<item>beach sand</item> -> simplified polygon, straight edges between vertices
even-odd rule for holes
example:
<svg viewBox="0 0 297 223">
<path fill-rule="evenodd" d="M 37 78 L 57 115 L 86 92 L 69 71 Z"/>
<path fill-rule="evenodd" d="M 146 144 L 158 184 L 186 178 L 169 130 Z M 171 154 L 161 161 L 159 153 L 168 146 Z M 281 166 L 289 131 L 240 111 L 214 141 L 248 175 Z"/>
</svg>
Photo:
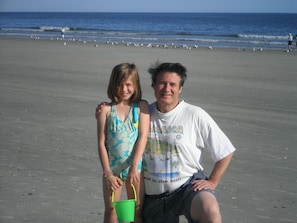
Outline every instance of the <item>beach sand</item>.
<svg viewBox="0 0 297 223">
<path fill-rule="evenodd" d="M 147 70 L 150 64 L 158 60 L 162 62 L 180 62 L 188 68 L 188 78 L 183 89 L 182 98 L 188 102 L 202 107 L 214 118 L 231 140 L 237 149 L 230 167 L 216 190 L 224 223 L 263 223 L 296 222 L 297 216 L 297 92 L 297 52 L 247 50 L 231 49 L 170 49 L 139 47 L 88 43 L 56 41 L 8 39 L 0 39 L 0 101 L 1 105 L 0 122 L 1 127 L 0 146 L 0 223 L 25 222 L 37 223 L 57 222 L 70 223 L 103 222 L 104 205 L 102 197 L 101 180 L 102 172 L 97 153 L 96 122 L 94 115 L 95 107 L 99 102 L 107 100 L 106 91 L 111 70 L 116 64 L 124 62 L 134 62 L 139 68 L 144 98 L 150 102 L 154 101 L 153 91 L 150 86 L 151 82 Z M 211 163 L 209 157 L 205 161 L 206 171 L 209 175 Z M 182 217 L 180 222 L 186 222 Z"/>
</svg>

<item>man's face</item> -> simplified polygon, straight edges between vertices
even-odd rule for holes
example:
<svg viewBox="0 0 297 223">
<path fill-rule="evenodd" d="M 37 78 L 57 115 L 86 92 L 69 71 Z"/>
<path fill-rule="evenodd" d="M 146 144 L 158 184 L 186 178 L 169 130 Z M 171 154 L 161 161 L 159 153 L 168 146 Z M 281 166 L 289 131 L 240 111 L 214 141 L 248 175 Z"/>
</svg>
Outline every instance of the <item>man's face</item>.
<svg viewBox="0 0 297 223">
<path fill-rule="evenodd" d="M 157 102 L 158 109 L 162 112 L 167 112 L 173 109 L 179 102 L 179 94 L 181 93 L 182 89 L 180 85 L 181 78 L 180 77 L 177 73 L 171 72 L 166 72 L 159 74 L 157 77 L 156 83 L 153 87 L 155 92 L 155 95 Z"/>
</svg>

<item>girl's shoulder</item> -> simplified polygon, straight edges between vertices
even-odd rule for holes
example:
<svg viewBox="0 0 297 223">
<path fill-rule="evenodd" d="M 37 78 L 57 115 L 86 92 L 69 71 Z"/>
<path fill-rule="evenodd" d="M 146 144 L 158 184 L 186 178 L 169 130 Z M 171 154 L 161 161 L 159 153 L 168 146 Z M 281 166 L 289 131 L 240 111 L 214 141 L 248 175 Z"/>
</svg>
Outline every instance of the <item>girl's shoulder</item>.
<svg viewBox="0 0 297 223">
<path fill-rule="evenodd" d="M 145 111 L 143 110 L 148 111 L 149 109 L 149 105 L 147 101 L 145 100 L 141 100 L 138 102 L 138 106 L 140 110 Z"/>
<path fill-rule="evenodd" d="M 112 103 L 105 103 L 101 108 L 101 113 L 106 115 L 107 116 L 110 114 L 112 106 Z"/>
<path fill-rule="evenodd" d="M 143 99 L 138 102 L 138 106 L 148 106 L 148 102 L 145 100 Z"/>
</svg>

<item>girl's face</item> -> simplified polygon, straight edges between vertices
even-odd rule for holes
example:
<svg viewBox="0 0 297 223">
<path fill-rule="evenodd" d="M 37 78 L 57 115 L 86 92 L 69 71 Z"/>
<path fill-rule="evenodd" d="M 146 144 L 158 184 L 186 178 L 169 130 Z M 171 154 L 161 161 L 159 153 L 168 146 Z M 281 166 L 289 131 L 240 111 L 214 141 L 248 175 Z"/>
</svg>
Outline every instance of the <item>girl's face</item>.
<svg viewBox="0 0 297 223">
<path fill-rule="evenodd" d="M 130 75 L 127 79 L 123 80 L 117 88 L 117 92 L 119 99 L 123 101 L 125 100 L 129 100 L 131 98 L 135 91 L 133 82 L 131 77 Z"/>
</svg>

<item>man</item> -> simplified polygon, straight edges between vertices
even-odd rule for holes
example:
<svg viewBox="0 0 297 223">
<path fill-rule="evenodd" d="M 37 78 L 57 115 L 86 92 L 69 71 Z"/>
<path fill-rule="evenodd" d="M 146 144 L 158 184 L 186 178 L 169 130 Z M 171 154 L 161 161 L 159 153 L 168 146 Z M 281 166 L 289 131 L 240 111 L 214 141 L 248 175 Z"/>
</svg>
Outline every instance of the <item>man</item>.
<svg viewBox="0 0 297 223">
<path fill-rule="evenodd" d="M 205 111 L 198 107 L 189 104 L 184 101 L 179 99 L 180 94 L 187 76 L 185 67 L 178 63 L 164 63 L 162 64 L 157 64 L 149 69 L 152 79 L 152 86 L 154 90 L 156 101 L 150 105 L 150 112 L 151 116 L 149 137 L 143 159 L 145 187 L 145 197 L 143 213 L 143 222 L 146 223 L 154 222 L 171 223 L 179 222 L 179 215 L 184 215 L 188 220 L 188 222 L 196 222 L 205 223 L 212 222 L 218 223 L 222 222 L 218 203 L 213 192 L 224 174 L 232 158 L 235 148 L 226 136 L 214 121 Z M 203 150 L 209 151 L 215 163 L 212 171 L 208 179 L 203 173 L 203 168 L 200 161 Z"/>
<path fill-rule="evenodd" d="M 187 103 L 179 98 L 184 83 L 187 77 L 186 68 L 178 63 L 164 63 L 157 64 L 149 69 L 152 79 L 152 86 L 154 90 L 156 101 L 150 105 L 150 128 L 147 145 L 143 157 L 143 166 L 145 186 L 145 196 L 143 210 L 143 223 L 175 223 L 179 222 L 179 216 L 184 215 L 190 223 L 221 223 L 222 221 L 219 206 L 214 194 L 214 190 L 219 183 L 230 163 L 235 149 L 230 141 L 210 116 L 201 108 Z M 202 151 L 208 151 L 215 163 L 211 173 L 208 178 L 204 175 L 201 161 Z"/>
</svg>

